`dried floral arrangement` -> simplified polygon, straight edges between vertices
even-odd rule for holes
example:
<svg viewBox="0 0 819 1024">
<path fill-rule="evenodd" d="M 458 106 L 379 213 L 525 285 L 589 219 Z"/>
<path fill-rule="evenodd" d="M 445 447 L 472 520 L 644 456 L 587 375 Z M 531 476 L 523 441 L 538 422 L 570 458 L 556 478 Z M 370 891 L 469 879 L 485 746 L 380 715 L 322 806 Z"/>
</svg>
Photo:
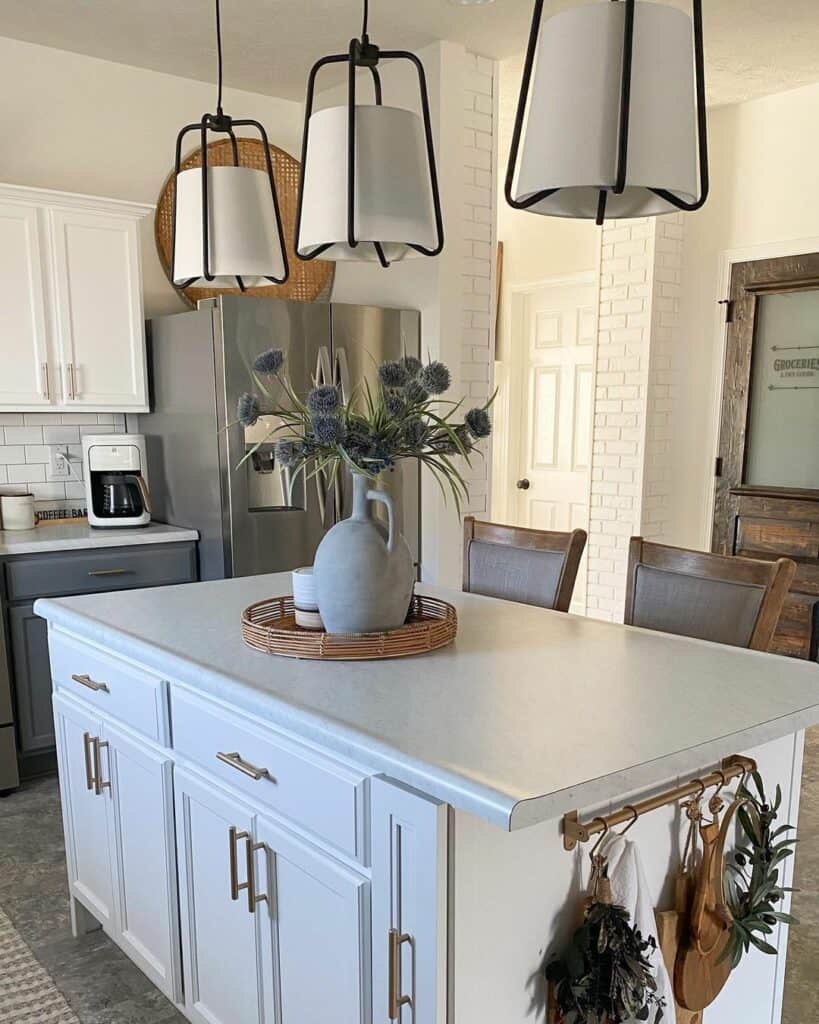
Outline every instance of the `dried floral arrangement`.
<svg viewBox="0 0 819 1024">
<path fill-rule="evenodd" d="M 777 909 L 791 889 L 780 884 L 780 871 L 784 861 L 792 855 L 796 838 L 786 834 L 794 831 L 793 826 L 786 824 L 775 826 L 782 799 L 781 788 L 777 785 L 773 802 L 768 801 L 759 771 L 751 774 L 756 792 L 752 792 L 746 784 L 739 787 L 737 797 L 746 801 L 746 805 L 738 810 L 737 818 L 745 839 L 736 848 L 726 864 L 726 900 L 734 921 L 724 955 L 731 958 L 732 967 L 736 967 L 752 946 L 769 955 L 777 955 L 777 949 L 764 937 L 772 933 L 778 922 L 793 924 L 799 923 L 792 915 Z"/>
<path fill-rule="evenodd" d="M 545 977 L 554 987 L 555 1002 L 561 1024 L 622 1024 L 633 1021 L 647 1021 L 654 1011 L 653 1024 L 658 1024 L 664 1017 L 665 1000 L 656 994 L 657 985 L 649 958 L 657 947 L 653 937 L 644 938 L 633 926 L 627 909 L 613 903 L 604 858 L 597 858 L 591 899 L 587 901 L 582 925 L 577 929 L 563 954 L 549 962 L 545 968 Z"/>
<path fill-rule="evenodd" d="M 252 365 L 258 392 L 243 393 L 238 402 L 237 419 L 245 427 L 255 426 L 262 417 L 272 417 L 278 422 L 244 455 L 248 459 L 261 445 L 275 442 L 275 462 L 290 473 L 291 483 L 302 472 L 307 478 L 326 471 L 331 483 L 342 466 L 373 479 L 394 468 L 399 459 L 416 458 L 430 470 L 445 496 L 450 492 L 459 512 L 468 487 L 453 457 L 462 456 L 468 463 L 478 441 L 491 435 L 489 409 L 495 395 L 484 405 L 458 415 L 463 403 L 442 399 L 451 386 L 451 371 L 439 361 L 423 363 L 412 355 L 378 365 L 378 386 L 372 389 L 365 378 L 346 400 L 334 385 L 316 384 L 303 399 L 295 393 L 286 373 L 284 352 L 273 348 L 260 354 Z"/>
</svg>

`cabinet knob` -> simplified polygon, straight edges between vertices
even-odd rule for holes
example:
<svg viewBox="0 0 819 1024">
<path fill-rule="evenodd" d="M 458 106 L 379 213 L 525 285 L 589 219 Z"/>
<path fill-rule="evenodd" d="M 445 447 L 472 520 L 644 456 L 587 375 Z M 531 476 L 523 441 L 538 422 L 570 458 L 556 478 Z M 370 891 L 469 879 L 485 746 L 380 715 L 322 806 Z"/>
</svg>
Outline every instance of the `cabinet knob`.
<svg viewBox="0 0 819 1024">
<path fill-rule="evenodd" d="M 523 478 L 516 482 L 517 489 L 522 490 L 527 490 L 531 487 L 529 479 Z"/>
</svg>

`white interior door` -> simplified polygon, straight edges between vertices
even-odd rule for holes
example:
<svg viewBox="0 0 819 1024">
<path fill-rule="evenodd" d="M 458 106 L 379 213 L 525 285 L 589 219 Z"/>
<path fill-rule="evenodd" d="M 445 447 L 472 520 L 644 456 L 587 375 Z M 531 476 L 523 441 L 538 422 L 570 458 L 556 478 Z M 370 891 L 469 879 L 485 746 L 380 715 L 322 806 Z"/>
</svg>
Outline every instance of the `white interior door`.
<svg viewBox="0 0 819 1024">
<path fill-rule="evenodd" d="M 51 383 L 49 379 L 45 305 L 37 207 L 16 203 L 0 204 L 0 306 L 4 323 L 0 335 L 0 405 L 13 407 L 49 405 Z"/>
<path fill-rule="evenodd" d="M 596 324 L 594 283 L 544 285 L 533 289 L 524 296 L 521 323 L 522 378 L 519 473 L 518 480 L 518 524 L 538 529 L 563 531 L 588 527 L 594 380 L 593 370 Z M 572 611 L 585 610 L 585 557 L 576 584 Z"/>
</svg>

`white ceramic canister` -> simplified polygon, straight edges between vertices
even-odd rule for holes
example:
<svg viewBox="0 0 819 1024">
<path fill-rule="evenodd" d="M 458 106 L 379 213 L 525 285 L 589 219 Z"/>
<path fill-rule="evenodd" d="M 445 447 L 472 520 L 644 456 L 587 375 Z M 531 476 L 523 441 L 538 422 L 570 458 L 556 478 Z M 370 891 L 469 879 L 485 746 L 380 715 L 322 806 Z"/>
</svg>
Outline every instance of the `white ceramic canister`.
<svg viewBox="0 0 819 1024">
<path fill-rule="evenodd" d="M 320 630 L 324 628 L 319 612 L 312 566 L 295 569 L 291 573 L 294 604 L 295 622 L 304 629 Z"/>
<path fill-rule="evenodd" d="M 33 494 L 5 494 L 0 496 L 0 518 L 3 530 L 29 530 L 34 528 L 36 524 Z"/>
</svg>

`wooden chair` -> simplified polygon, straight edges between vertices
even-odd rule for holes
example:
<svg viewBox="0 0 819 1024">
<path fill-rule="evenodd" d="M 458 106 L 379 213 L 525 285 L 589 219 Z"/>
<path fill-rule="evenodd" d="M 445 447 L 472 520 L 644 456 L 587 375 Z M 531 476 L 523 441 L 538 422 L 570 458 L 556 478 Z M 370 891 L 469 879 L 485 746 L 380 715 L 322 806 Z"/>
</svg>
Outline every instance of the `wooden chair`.
<svg viewBox="0 0 819 1024">
<path fill-rule="evenodd" d="M 718 555 L 646 542 L 639 536 L 630 540 L 625 617 L 626 624 L 756 650 L 767 651 L 796 570 L 795 562 L 785 558 L 772 562 Z"/>
<path fill-rule="evenodd" d="M 580 560 L 585 546 L 587 536 L 585 531 L 557 532 L 528 529 L 479 521 L 470 515 L 464 521 L 463 590 L 469 592 L 547 608 L 564 612 L 568 611 L 574 588 Z"/>
</svg>

